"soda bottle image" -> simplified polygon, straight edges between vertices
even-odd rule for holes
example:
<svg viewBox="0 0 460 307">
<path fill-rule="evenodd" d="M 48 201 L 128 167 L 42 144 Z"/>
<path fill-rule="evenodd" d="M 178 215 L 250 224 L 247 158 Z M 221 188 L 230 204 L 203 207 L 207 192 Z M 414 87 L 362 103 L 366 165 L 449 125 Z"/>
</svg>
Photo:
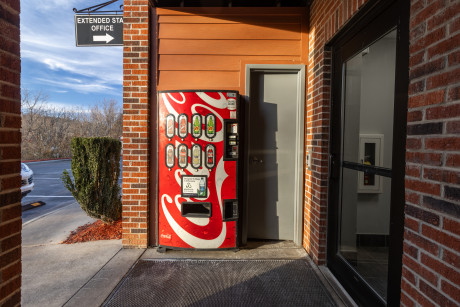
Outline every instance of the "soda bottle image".
<svg viewBox="0 0 460 307">
<path fill-rule="evenodd" d="M 214 117 L 210 116 L 207 124 L 208 133 L 209 135 L 213 135 L 214 133 L 214 123 L 213 118 Z"/>
<path fill-rule="evenodd" d="M 207 161 L 208 165 L 212 166 L 213 164 L 213 150 L 210 148 L 209 147 L 207 154 L 207 159 L 208 159 Z"/>
<path fill-rule="evenodd" d="M 205 193 L 205 181 L 203 177 L 200 180 L 199 186 L 199 190 L 198 194 L 199 196 L 203 196 L 207 195 Z"/>
<path fill-rule="evenodd" d="M 193 125 L 193 131 L 195 135 L 199 135 L 200 133 L 200 122 L 197 115 L 196 117 L 195 115 L 195 119 Z"/>
<path fill-rule="evenodd" d="M 174 122 L 172 116 L 169 116 L 167 119 L 167 134 L 168 136 L 172 136 L 174 133 Z"/>
<path fill-rule="evenodd" d="M 182 146 L 180 150 L 180 159 L 179 163 L 181 166 L 185 166 L 186 164 L 186 151 L 185 147 Z"/>
<path fill-rule="evenodd" d="M 192 163 L 193 167 L 198 168 L 201 166 L 200 163 L 200 147 L 198 146 L 194 146 L 192 156 L 193 156 Z"/>
<path fill-rule="evenodd" d="M 171 167 L 174 163 L 174 158 L 173 147 L 171 146 L 169 146 L 167 150 L 167 166 Z"/>
<path fill-rule="evenodd" d="M 186 119 L 185 117 L 181 117 L 180 122 L 180 131 L 181 135 L 187 134 L 186 133 Z"/>
</svg>

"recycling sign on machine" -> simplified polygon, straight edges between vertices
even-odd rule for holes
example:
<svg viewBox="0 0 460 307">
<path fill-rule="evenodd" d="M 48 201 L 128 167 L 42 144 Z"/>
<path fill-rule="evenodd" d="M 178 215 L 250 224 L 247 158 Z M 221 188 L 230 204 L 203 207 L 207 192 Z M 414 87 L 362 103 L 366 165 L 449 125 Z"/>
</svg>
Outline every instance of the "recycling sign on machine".
<svg viewBox="0 0 460 307">
<path fill-rule="evenodd" d="M 93 15 L 84 15 L 80 14 L 75 16 L 75 24 L 76 46 L 123 46 L 123 16 L 121 15 L 112 14 L 100 15 L 101 14 Z"/>
</svg>

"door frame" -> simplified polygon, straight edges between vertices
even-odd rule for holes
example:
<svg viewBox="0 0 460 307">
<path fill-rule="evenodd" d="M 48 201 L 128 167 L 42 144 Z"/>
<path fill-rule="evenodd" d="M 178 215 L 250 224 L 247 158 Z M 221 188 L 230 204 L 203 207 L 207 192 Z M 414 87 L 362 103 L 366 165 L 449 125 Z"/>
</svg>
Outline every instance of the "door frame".
<svg viewBox="0 0 460 307">
<path fill-rule="evenodd" d="M 249 106 L 251 98 L 251 84 L 250 82 L 252 73 L 268 73 L 272 72 L 277 73 L 297 73 L 297 101 L 296 112 L 297 116 L 296 121 L 296 129 L 299 133 L 296 136 L 296 141 L 295 150 L 296 154 L 295 165 L 295 187 L 294 222 L 294 244 L 299 246 L 302 244 L 303 224 L 303 217 L 304 165 L 304 150 L 305 146 L 304 142 L 305 126 L 305 65 L 301 64 L 245 64 L 245 79 L 246 109 L 245 126 L 248 132 L 250 127 L 249 116 Z M 243 243 L 247 242 L 248 216 L 248 195 L 247 191 L 249 158 L 248 154 L 245 154 L 244 162 L 245 176 L 244 196 L 246 205 L 244 209 L 243 228 Z M 249 153 L 249 133 L 246 131 L 245 147 Z"/>
<path fill-rule="evenodd" d="M 405 165 L 405 151 L 409 74 L 408 76 L 409 58 L 409 2 L 393 0 L 382 0 L 380 1 L 369 1 L 346 26 L 346 27 L 327 44 L 332 53 L 331 126 L 330 137 L 330 158 L 328 202 L 327 265 L 345 289 L 354 297 L 359 299 L 365 304 L 375 306 L 395 306 L 400 304 L 400 291 L 403 244 L 405 191 L 404 187 Z M 390 234 L 388 262 L 388 283 L 386 304 L 375 295 L 373 291 L 359 276 L 355 276 L 354 272 L 338 253 L 341 188 L 340 183 L 340 175 L 337 170 L 341 168 L 343 102 L 342 98 L 343 76 L 343 69 L 342 65 L 347 59 L 341 57 L 345 54 L 352 54 L 353 50 L 360 44 L 364 46 L 370 44 L 383 35 L 391 28 L 397 29 L 396 62 L 396 70 L 394 96 L 392 174 L 390 214 Z"/>
</svg>

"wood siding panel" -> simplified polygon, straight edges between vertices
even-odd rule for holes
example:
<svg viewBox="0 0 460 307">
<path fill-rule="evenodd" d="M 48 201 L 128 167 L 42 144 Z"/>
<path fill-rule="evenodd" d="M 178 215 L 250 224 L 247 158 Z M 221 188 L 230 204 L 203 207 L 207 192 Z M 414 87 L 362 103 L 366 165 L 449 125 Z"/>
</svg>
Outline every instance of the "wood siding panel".
<svg viewBox="0 0 460 307">
<path fill-rule="evenodd" d="M 191 89 L 230 89 L 228 88 L 238 89 L 239 85 L 239 72 L 207 71 L 161 71 L 159 75 L 159 90 L 168 90 Z"/>
<path fill-rule="evenodd" d="M 213 39 L 220 40 L 224 39 L 245 40 L 258 40 L 262 39 L 271 40 L 301 40 L 301 28 L 300 24 L 267 24 L 259 25 L 237 24 L 220 24 L 212 26 L 208 24 L 189 24 L 185 27 L 184 24 L 161 24 L 159 30 L 159 38 L 180 39 L 186 38 L 189 39 Z"/>
<path fill-rule="evenodd" d="M 243 24 L 264 24 L 268 23 L 273 24 L 301 24 L 301 15 L 264 15 L 260 16 L 252 15 L 251 16 L 245 15 L 229 16 L 231 15 L 215 15 L 203 16 L 199 15 L 185 16 L 174 16 L 167 15 L 163 16 L 159 16 L 159 24 L 165 24 L 169 23 L 178 24 Z"/>
<path fill-rule="evenodd" d="M 255 40 L 251 41 L 241 40 L 184 40 L 161 39 L 159 46 L 159 54 L 197 54 L 220 55 L 293 55 L 291 56 L 299 55 L 301 50 L 301 46 L 299 41 L 291 40 L 277 41 L 279 40 Z"/>
<path fill-rule="evenodd" d="M 160 55 L 159 60 L 159 70 L 163 71 L 168 70 L 173 71 L 177 70 L 182 71 L 191 70 L 198 71 L 202 70 L 223 71 L 239 71 L 241 67 L 240 63 L 241 61 L 257 63 L 258 62 L 271 61 L 300 62 L 300 56 L 238 56 L 216 55 Z"/>
<path fill-rule="evenodd" d="M 304 63 L 308 55 L 307 44 L 308 39 L 307 28 L 307 9 L 295 8 L 193 8 L 157 9 L 159 26 L 158 37 L 159 46 L 158 59 L 158 90 L 196 89 L 232 89 L 244 92 L 244 82 L 241 78 L 245 63 L 262 63 L 275 62 L 279 64 Z"/>
<path fill-rule="evenodd" d="M 245 15 L 250 17 L 254 16 L 263 15 L 301 15 L 307 12 L 307 8 L 293 7 L 194 7 L 196 8 L 190 7 L 186 8 L 182 7 L 176 7 L 172 8 L 157 8 L 158 15 L 161 16 L 198 16 L 219 15 L 227 17 Z M 305 10 L 302 12 L 303 8 Z"/>
</svg>

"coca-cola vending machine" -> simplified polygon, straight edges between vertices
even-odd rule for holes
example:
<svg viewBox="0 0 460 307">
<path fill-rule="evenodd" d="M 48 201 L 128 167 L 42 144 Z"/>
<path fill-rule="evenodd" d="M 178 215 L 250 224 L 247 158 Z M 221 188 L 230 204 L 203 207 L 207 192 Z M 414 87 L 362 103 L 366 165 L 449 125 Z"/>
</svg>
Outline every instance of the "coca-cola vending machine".
<svg viewBox="0 0 460 307">
<path fill-rule="evenodd" d="M 163 91 L 159 91 L 158 123 L 159 127 L 158 144 L 158 198 L 158 243 L 160 252 L 166 249 L 234 249 L 239 247 L 240 232 L 238 227 L 241 211 L 241 188 L 239 188 L 240 156 L 241 151 L 239 95 L 237 91 Z"/>
</svg>

